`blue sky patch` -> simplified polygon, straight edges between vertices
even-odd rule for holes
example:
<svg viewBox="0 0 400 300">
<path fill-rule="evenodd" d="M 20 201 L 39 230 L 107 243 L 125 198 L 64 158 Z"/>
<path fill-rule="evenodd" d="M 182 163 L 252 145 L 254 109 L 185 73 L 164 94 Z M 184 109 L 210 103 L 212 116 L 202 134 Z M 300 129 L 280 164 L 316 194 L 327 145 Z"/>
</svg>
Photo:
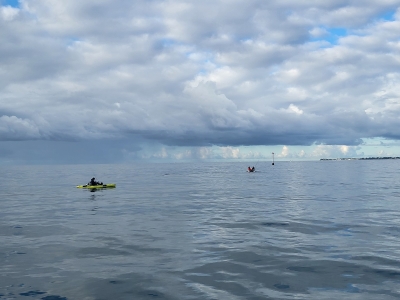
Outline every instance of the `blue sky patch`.
<svg viewBox="0 0 400 300">
<path fill-rule="evenodd" d="M 175 40 L 170 38 L 162 38 L 160 41 L 161 44 L 165 47 L 171 47 L 176 45 L 179 44 L 178 41 Z"/>
<path fill-rule="evenodd" d="M 344 28 L 332 28 L 327 30 L 329 34 L 327 37 L 324 38 L 324 39 L 332 44 L 337 44 L 338 39 L 347 35 L 347 30 Z"/>
<path fill-rule="evenodd" d="M 344 37 L 348 35 L 348 33 L 347 29 L 343 28 L 325 28 L 326 32 L 327 33 L 322 36 L 313 38 L 310 40 L 315 41 L 325 41 L 333 45 L 337 44 L 339 38 Z"/>
<path fill-rule="evenodd" d="M 395 11 L 390 11 L 386 12 L 380 16 L 379 15 L 379 19 L 382 19 L 388 21 L 392 21 L 396 18 L 394 17 L 395 15 Z"/>
<path fill-rule="evenodd" d="M 19 1 L 17 0 L 1 0 L 1 2 L 0 2 L 2 6 L 9 6 L 17 8 L 19 8 Z"/>
</svg>

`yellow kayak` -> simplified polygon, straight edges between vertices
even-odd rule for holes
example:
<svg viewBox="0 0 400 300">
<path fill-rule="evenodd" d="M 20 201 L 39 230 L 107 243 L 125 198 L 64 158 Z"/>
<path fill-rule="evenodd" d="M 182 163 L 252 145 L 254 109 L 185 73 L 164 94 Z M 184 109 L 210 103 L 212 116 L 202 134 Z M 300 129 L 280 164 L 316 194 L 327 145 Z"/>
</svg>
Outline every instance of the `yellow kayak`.
<svg viewBox="0 0 400 300">
<path fill-rule="evenodd" d="M 115 188 L 116 186 L 116 184 L 112 183 L 108 184 L 96 185 L 78 185 L 75 187 L 80 188 L 92 189 L 101 188 Z"/>
</svg>

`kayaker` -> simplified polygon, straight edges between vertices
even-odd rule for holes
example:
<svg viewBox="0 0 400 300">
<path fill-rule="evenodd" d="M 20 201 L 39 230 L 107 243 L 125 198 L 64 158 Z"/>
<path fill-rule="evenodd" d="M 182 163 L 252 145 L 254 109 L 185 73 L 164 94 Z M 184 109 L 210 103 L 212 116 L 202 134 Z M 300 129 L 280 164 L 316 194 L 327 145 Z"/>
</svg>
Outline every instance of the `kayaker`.
<svg viewBox="0 0 400 300">
<path fill-rule="evenodd" d="M 94 186 L 98 185 L 102 185 L 104 183 L 100 182 L 102 183 L 96 181 L 94 177 L 93 177 L 89 183 L 89 185 Z"/>
</svg>

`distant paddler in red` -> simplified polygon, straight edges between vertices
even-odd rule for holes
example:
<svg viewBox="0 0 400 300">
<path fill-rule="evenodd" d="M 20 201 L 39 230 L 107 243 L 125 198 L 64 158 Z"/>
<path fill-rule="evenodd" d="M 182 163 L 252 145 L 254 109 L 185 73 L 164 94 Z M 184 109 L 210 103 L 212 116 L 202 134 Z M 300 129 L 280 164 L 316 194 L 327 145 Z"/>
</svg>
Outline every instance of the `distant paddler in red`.
<svg viewBox="0 0 400 300">
<path fill-rule="evenodd" d="M 252 169 L 249 165 L 248 170 L 248 172 L 254 172 L 255 171 L 255 167 L 253 165 Z"/>
</svg>

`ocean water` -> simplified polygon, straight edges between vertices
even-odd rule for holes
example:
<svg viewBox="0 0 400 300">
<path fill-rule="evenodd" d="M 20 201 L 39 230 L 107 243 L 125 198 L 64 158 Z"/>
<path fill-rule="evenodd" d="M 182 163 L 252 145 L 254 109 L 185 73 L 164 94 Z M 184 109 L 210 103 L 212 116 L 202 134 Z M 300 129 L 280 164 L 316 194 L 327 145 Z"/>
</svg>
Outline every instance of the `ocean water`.
<svg viewBox="0 0 400 300">
<path fill-rule="evenodd" d="M 0 299 L 90 300 L 145 299 L 377 299 L 400 299 L 400 160 L 375 160 L 371 161 L 326 161 L 304 162 L 260 162 L 256 165 L 257 173 L 246 173 L 248 163 L 218 163 L 125 165 L 9 166 L 0 168 Z M 117 184 L 117 188 L 94 191 L 77 189 L 75 185 L 87 183 L 93 176 L 100 181 Z"/>
</svg>

